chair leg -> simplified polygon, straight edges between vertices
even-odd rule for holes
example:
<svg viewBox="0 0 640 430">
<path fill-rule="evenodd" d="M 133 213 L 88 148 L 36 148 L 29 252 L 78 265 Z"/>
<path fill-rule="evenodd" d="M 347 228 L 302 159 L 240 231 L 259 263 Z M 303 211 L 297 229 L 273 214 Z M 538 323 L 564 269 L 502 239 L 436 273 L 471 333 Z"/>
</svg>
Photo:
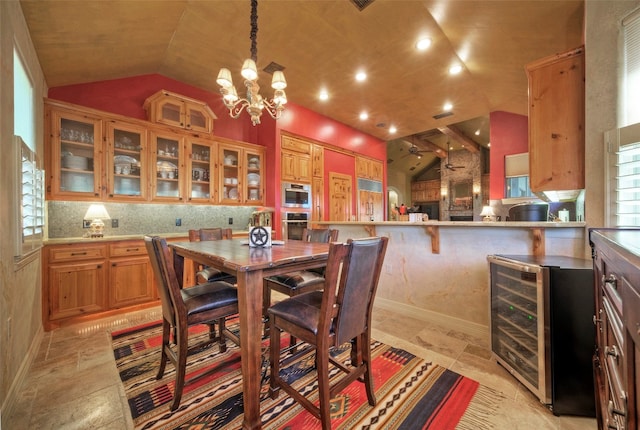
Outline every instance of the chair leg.
<svg viewBox="0 0 640 430">
<path fill-rule="evenodd" d="M 161 351 L 160 366 L 157 374 L 155 379 L 161 379 L 164 373 L 168 359 L 166 348 L 169 348 L 169 342 L 170 338 L 171 326 L 167 320 L 163 319 L 163 321 Z"/>
<path fill-rule="evenodd" d="M 271 289 L 267 286 L 266 281 L 263 284 L 263 309 L 262 307 L 264 324 L 263 329 L 263 334 L 264 338 L 269 337 L 269 321 L 267 309 L 271 306 Z"/>
<path fill-rule="evenodd" d="M 226 320 L 224 317 L 219 319 L 218 323 L 219 333 L 219 349 L 220 353 L 222 353 L 226 352 L 227 348 L 225 335 L 224 331 L 226 327 Z"/>
<path fill-rule="evenodd" d="M 365 365 L 366 369 L 364 375 L 363 374 L 368 401 L 371 406 L 376 406 L 376 400 L 374 391 L 373 376 L 371 370 L 371 354 L 370 341 L 371 341 L 368 331 L 358 336 L 359 342 L 359 352 L 358 356 L 361 357 L 362 361 L 359 365 Z"/>
<path fill-rule="evenodd" d="M 280 330 L 276 328 L 274 322 L 270 321 L 270 361 L 270 381 L 269 394 L 272 400 L 278 397 L 280 389 L 279 382 L 280 354 Z"/>
<path fill-rule="evenodd" d="M 185 325 L 177 330 L 177 335 L 176 344 L 177 348 L 176 373 L 176 378 L 174 388 L 174 396 L 170 408 L 172 412 L 177 409 L 180 403 L 185 382 L 186 367 L 188 343 L 188 327 Z"/>
<path fill-rule="evenodd" d="M 328 348 L 316 348 L 316 361 L 318 380 L 319 408 L 320 418 L 323 430 L 327 429 L 331 429 L 330 406 L 331 395 L 330 394 L 329 376 L 328 361 L 329 363 L 328 354 L 329 356 Z"/>
</svg>

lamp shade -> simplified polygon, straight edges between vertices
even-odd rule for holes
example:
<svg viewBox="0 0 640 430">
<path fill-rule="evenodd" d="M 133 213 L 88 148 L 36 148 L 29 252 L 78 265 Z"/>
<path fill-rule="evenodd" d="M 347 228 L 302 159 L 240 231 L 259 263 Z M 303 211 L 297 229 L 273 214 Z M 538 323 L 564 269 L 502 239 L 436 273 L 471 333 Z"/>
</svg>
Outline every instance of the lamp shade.
<svg viewBox="0 0 640 430">
<path fill-rule="evenodd" d="M 495 216 L 495 214 L 491 206 L 487 205 L 485 205 L 479 215 L 482 216 Z"/>
<path fill-rule="evenodd" d="M 272 88 L 276 89 L 277 90 L 283 90 L 285 89 L 287 85 L 285 77 L 283 72 L 281 71 L 276 71 L 273 73 L 272 84 Z"/>
<path fill-rule="evenodd" d="M 102 204 L 91 204 L 84 217 L 84 219 L 90 220 L 99 219 L 111 219 L 104 205 Z"/>
<path fill-rule="evenodd" d="M 217 80 L 218 85 L 219 85 L 224 88 L 229 88 L 233 86 L 232 78 L 231 73 L 228 68 L 221 68 L 218 75 Z"/>
<path fill-rule="evenodd" d="M 241 74 L 245 79 L 250 80 L 256 80 L 258 75 L 256 66 L 255 62 L 251 59 L 246 59 L 244 62 L 241 72 Z"/>
</svg>

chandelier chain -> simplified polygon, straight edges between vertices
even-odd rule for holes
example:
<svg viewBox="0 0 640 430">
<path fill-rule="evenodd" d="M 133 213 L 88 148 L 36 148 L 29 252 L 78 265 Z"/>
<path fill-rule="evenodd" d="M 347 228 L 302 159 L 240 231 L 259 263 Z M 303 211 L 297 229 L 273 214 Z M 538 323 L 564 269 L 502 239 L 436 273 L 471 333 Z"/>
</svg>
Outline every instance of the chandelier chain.
<svg viewBox="0 0 640 430">
<path fill-rule="evenodd" d="M 257 0 L 251 0 L 251 29 L 250 33 L 251 45 L 251 59 L 257 64 L 257 36 L 258 28 L 257 21 L 258 17 L 257 12 Z"/>
</svg>

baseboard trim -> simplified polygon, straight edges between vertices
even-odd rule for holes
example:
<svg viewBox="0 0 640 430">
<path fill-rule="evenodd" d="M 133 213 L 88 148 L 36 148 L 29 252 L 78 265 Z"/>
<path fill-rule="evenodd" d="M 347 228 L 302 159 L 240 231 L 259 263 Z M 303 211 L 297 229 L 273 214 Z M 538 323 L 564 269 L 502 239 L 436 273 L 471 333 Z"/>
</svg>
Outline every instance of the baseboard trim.
<svg viewBox="0 0 640 430">
<path fill-rule="evenodd" d="M 39 347 L 42 341 L 44 334 L 43 326 L 40 326 L 33 339 L 24 359 L 21 364 L 15 377 L 11 385 L 0 410 L 0 416 L 7 416 L 11 415 L 16 401 L 16 397 L 23 385 L 29 371 L 37 355 Z"/>
<path fill-rule="evenodd" d="M 394 301 L 378 297 L 376 297 L 374 304 L 375 307 L 395 312 L 423 321 L 436 324 L 454 329 L 475 337 L 486 340 L 487 346 L 489 343 L 489 327 L 436 312 Z"/>
</svg>

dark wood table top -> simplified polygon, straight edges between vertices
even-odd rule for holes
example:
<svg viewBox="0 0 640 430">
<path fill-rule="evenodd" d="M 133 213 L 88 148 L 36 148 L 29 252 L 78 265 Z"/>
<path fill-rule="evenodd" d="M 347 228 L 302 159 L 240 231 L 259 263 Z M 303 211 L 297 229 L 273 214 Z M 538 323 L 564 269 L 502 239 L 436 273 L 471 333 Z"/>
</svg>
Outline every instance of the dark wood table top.
<svg viewBox="0 0 640 430">
<path fill-rule="evenodd" d="M 250 248 L 246 239 L 233 239 L 229 240 L 193 242 L 173 242 L 168 245 L 188 258 L 192 257 L 196 260 L 205 261 L 209 264 L 228 269 L 235 272 L 250 271 L 298 264 L 302 262 L 326 261 L 328 254 L 329 244 L 297 241 L 293 240 L 285 241 L 283 245 L 274 245 L 269 248 Z"/>
</svg>

